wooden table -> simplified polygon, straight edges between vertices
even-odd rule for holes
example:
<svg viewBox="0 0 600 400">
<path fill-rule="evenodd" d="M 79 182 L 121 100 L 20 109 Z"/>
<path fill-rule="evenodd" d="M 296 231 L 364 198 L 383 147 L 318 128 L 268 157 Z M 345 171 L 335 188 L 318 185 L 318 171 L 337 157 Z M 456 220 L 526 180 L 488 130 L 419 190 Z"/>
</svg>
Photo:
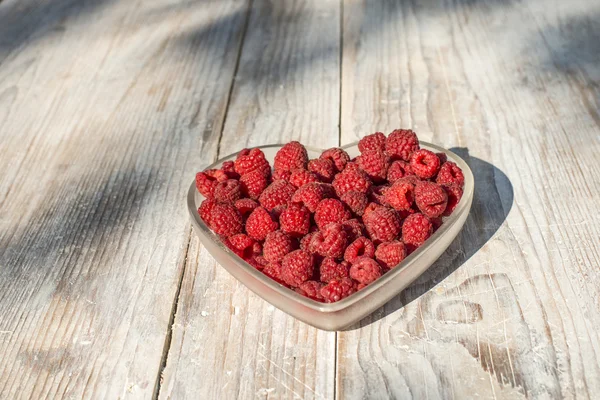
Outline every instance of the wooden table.
<svg viewBox="0 0 600 400">
<path fill-rule="evenodd" d="M 0 398 L 152 398 L 168 399 L 337 398 L 597 398 L 600 392 L 600 17 L 599 1 L 409 0 L 405 1 L 125 0 L 2 0 L 0 14 Z M 183 198 L 196 171 L 219 157 L 249 146 L 295 140 L 324 148 L 348 143 L 377 130 L 388 132 L 397 127 L 413 127 L 422 139 L 451 148 L 468 161 L 476 176 L 476 192 L 471 214 L 460 237 L 423 277 L 377 312 L 344 332 L 323 332 L 291 318 L 247 290 L 216 264 L 191 231 Z"/>
</svg>

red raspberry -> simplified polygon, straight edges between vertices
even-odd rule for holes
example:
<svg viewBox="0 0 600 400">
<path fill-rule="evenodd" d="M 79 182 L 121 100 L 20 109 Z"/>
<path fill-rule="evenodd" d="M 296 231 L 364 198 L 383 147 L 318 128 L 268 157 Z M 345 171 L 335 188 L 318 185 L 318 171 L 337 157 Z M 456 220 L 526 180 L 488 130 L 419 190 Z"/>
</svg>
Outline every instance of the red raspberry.
<svg viewBox="0 0 600 400">
<path fill-rule="evenodd" d="M 357 164 L 369 177 L 374 182 L 381 182 L 385 180 L 387 176 L 387 173 L 390 161 L 388 156 L 384 152 L 376 150 L 371 151 L 366 151 L 357 157 Z"/>
<path fill-rule="evenodd" d="M 463 189 L 459 186 L 455 185 L 442 185 L 442 187 L 445 191 L 447 195 L 448 199 L 446 208 L 443 214 L 445 216 L 449 216 L 454 210 L 460 201 L 462 197 L 463 193 Z"/>
<path fill-rule="evenodd" d="M 236 180 L 232 179 L 227 180 L 219 183 L 214 187 L 213 193 L 213 197 L 216 201 L 229 203 L 233 203 L 241 198 L 241 191 L 240 182 Z"/>
<path fill-rule="evenodd" d="M 385 195 L 385 199 L 387 203 L 393 208 L 397 210 L 401 210 L 406 211 L 410 209 L 414 201 L 414 192 L 415 188 L 413 184 L 405 180 L 402 179 L 397 181 L 386 191 Z"/>
<path fill-rule="evenodd" d="M 350 219 L 342 223 L 342 224 L 348 236 L 349 243 L 364 235 L 364 225 L 357 219 Z"/>
<path fill-rule="evenodd" d="M 198 212 L 201 218 L 206 224 L 208 226 L 210 226 L 211 216 L 212 218 L 212 212 L 215 205 L 219 203 L 211 199 L 206 199 L 204 200 L 203 200 L 199 208 L 198 207 Z"/>
<path fill-rule="evenodd" d="M 265 240 L 266 236 L 270 233 L 278 229 L 278 223 L 274 221 L 271 215 L 265 208 L 261 207 L 257 207 L 249 216 L 246 222 L 246 231 L 249 236 L 255 239 L 260 241 Z"/>
<path fill-rule="evenodd" d="M 243 175 L 242 175 L 240 179 L 241 190 L 244 195 L 252 199 L 257 200 L 262 192 L 263 192 L 268 185 L 268 177 L 265 177 L 261 170 L 256 170 Z"/>
<path fill-rule="evenodd" d="M 354 282 L 349 278 L 343 278 L 343 279 L 331 281 L 321 289 L 321 293 L 326 303 L 331 303 L 339 301 L 347 297 L 356 292 L 356 286 Z"/>
<path fill-rule="evenodd" d="M 365 172 L 358 168 L 354 167 L 349 167 L 335 176 L 332 184 L 338 196 L 340 197 L 347 192 L 352 190 L 364 193 L 367 193 L 372 184 L 370 179 Z"/>
<path fill-rule="evenodd" d="M 263 255 L 266 260 L 270 262 L 281 262 L 284 256 L 288 254 L 294 250 L 294 246 L 293 241 L 290 236 L 285 233 L 281 231 L 275 231 L 267 234 L 263 247 Z"/>
<path fill-rule="evenodd" d="M 352 264 L 358 257 L 366 257 L 373 258 L 375 254 L 375 248 L 373 244 L 370 240 L 365 237 L 359 237 L 348 246 L 345 251 L 344 256 L 344 260 Z"/>
<path fill-rule="evenodd" d="M 385 195 L 386 191 L 388 190 L 390 186 L 388 185 L 380 185 L 378 186 L 372 186 L 370 190 L 369 191 L 369 199 L 370 201 L 378 204 L 381 205 L 387 206 L 388 204 Z"/>
<path fill-rule="evenodd" d="M 404 243 L 400 241 L 392 241 L 380 244 L 375 252 L 375 257 L 380 264 L 385 268 L 390 269 L 396 267 L 406 256 L 406 249 Z"/>
<path fill-rule="evenodd" d="M 295 250 L 284 257 L 282 261 L 282 268 L 281 275 L 284 282 L 293 287 L 297 287 L 304 282 L 310 279 L 314 272 L 313 259 L 313 255 L 303 250 Z"/>
<path fill-rule="evenodd" d="M 235 170 L 235 165 L 233 161 L 224 161 L 221 167 L 221 170 L 226 174 L 229 179 L 234 179 L 239 180 L 240 176 Z"/>
<path fill-rule="evenodd" d="M 454 162 L 446 162 L 441 166 L 437 176 L 436 181 L 439 184 L 445 184 L 449 185 L 452 184 L 457 185 L 461 188 L 464 184 L 464 176 L 462 171 Z"/>
<path fill-rule="evenodd" d="M 308 170 L 316 174 L 319 179 L 323 182 L 330 183 L 333 179 L 335 175 L 336 171 L 336 167 L 331 159 L 313 159 L 308 162 Z"/>
<path fill-rule="evenodd" d="M 313 300 L 321 302 L 324 300 L 320 292 L 321 288 L 324 286 L 322 283 L 310 280 L 312 281 L 307 281 L 303 283 L 297 288 L 294 290 L 298 293 Z"/>
<path fill-rule="evenodd" d="M 297 169 L 292 171 L 289 181 L 291 184 L 298 188 L 308 183 L 315 182 L 320 182 L 320 181 L 316 174 L 306 170 L 302 169 Z"/>
<path fill-rule="evenodd" d="M 274 160 L 274 170 L 291 171 L 295 169 L 305 169 L 308 160 L 307 151 L 303 145 L 296 141 L 292 141 L 283 146 L 276 154 Z"/>
<path fill-rule="evenodd" d="M 349 191 L 340 197 L 340 199 L 355 215 L 362 216 L 366 207 L 368 203 L 368 197 L 363 193 L 355 191 Z"/>
<path fill-rule="evenodd" d="M 343 171 L 346 165 L 350 159 L 349 155 L 343 149 L 339 148 L 332 148 L 325 151 L 320 155 L 320 159 L 330 159 L 333 163 L 338 173 L 339 172 Z"/>
<path fill-rule="evenodd" d="M 282 204 L 275 207 L 271 210 L 271 215 L 278 221 L 281 215 L 287 208 L 287 204 Z"/>
<path fill-rule="evenodd" d="M 424 149 L 420 149 L 412 154 L 410 162 L 411 167 L 417 177 L 424 179 L 432 178 L 437 174 L 440 167 L 440 161 L 438 157 L 432 152 L 428 150 Z"/>
<path fill-rule="evenodd" d="M 240 213 L 245 220 L 250 214 L 253 210 L 259 206 L 257 202 L 251 199 L 247 198 L 237 200 L 234 204 L 236 208 Z"/>
<path fill-rule="evenodd" d="M 371 212 L 376 210 L 380 208 L 385 208 L 385 206 L 379 204 L 374 202 L 370 202 L 366 207 L 362 217 L 363 221 L 364 221 Z"/>
<path fill-rule="evenodd" d="M 368 214 L 364 219 L 364 223 L 367 231 L 370 237 L 373 242 L 383 242 L 395 240 L 399 235 L 401 228 L 401 221 L 399 215 L 393 210 L 386 207 L 380 207 Z"/>
<path fill-rule="evenodd" d="M 223 172 L 219 170 L 215 169 L 211 169 L 196 173 L 196 187 L 199 192 L 206 198 L 212 198 L 214 189 L 217 183 L 225 181 L 228 179 L 227 175 Z"/>
<path fill-rule="evenodd" d="M 282 231 L 287 233 L 294 237 L 301 237 L 305 235 L 309 232 L 310 224 L 310 217 L 311 215 L 308 209 L 303 205 L 292 203 L 282 212 L 279 218 L 279 221 Z"/>
<path fill-rule="evenodd" d="M 241 233 L 243 229 L 243 223 L 242 216 L 232 204 L 222 203 L 215 203 L 212 207 L 209 227 L 218 235 L 222 235 L 228 237 L 238 233 Z"/>
<path fill-rule="evenodd" d="M 336 262 L 334 258 L 330 257 L 325 257 L 321 263 L 319 269 L 320 280 L 325 283 L 327 283 L 333 280 L 339 280 L 349 277 L 349 271 L 350 265 L 345 261 L 339 262 L 341 263 Z"/>
<path fill-rule="evenodd" d="M 230 236 L 230 237 L 225 239 L 224 243 L 236 254 L 241 258 L 245 260 L 249 260 L 253 257 L 259 254 L 261 250 L 260 244 L 250 237 L 245 234 L 241 233 Z"/>
<path fill-rule="evenodd" d="M 399 160 L 409 161 L 413 152 L 419 150 L 419 142 L 415 133 L 411 130 L 397 129 L 388 135 L 385 145 L 385 152 L 394 160 L 401 159 Z"/>
<path fill-rule="evenodd" d="M 367 285 L 379 278 L 382 274 L 381 266 L 377 262 L 371 258 L 367 257 L 358 257 L 354 262 L 350 268 L 349 273 L 351 278 L 360 283 Z"/>
<path fill-rule="evenodd" d="M 417 184 L 414 190 L 415 196 L 415 203 L 421 212 L 428 217 L 433 218 L 441 216 L 446 209 L 448 198 L 447 194 L 441 186 L 435 183 L 426 181 L 422 181 Z"/>
<path fill-rule="evenodd" d="M 394 183 L 397 180 L 406 176 L 415 175 L 411 168 L 409 163 L 399 160 L 395 160 L 397 161 L 393 161 L 388 169 L 387 175 L 387 179 L 390 183 Z"/>
<path fill-rule="evenodd" d="M 292 173 L 291 171 L 277 170 L 275 170 L 272 176 L 274 181 L 277 180 L 282 180 L 289 181 Z"/>
<path fill-rule="evenodd" d="M 406 218 L 402 226 L 402 238 L 405 244 L 418 247 L 424 243 L 431 235 L 433 231 L 432 222 L 424 215 L 419 213 L 415 213 Z"/>
<path fill-rule="evenodd" d="M 311 253 L 316 253 L 316 250 L 312 244 L 312 242 L 313 237 L 320 232 L 317 231 L 306 234 L 300 241 L 300 249 L 304 250 Z"/>
<path fill-rule="evenodd" d="M 282 275 L 282 267 L 281 263 L 277 262 L 273 262 L 275 263 L 270 263 L 265 266 L 264 267 L 262 271 L 265 275 L 279 283 L 287 286 L 283 280 Z"/>
<path fill-rule="evenodd" d="M 238 154 L 237 158 L 234 163 L 235 172 L 242 176 L 248 173 L 253 171 L 258 170 L 262 171 L 266 176 L 270 175 L 270 166 L 264 155 L 264 154 L 261 150 L 257 148 L 251 149 L 244 149 Z"/>
<path fill-rule="evenodd" d="M 381 132 L 377 132 L 363 137 L 358 143 L 358 148 L 361 153 L 364 153 L 368 151 L 383 151 L 385 148 L 386 136 Z"/>
<path fill-rule="evenodd" d="M 440 165 L 442 165 L 447 162 L 447 155 L 444 153 L 443 153 L 439 152 L 441 153 L 436 153 L 436 157 L 437 155 L 440 161 Z"/>
<path fill-rule="evenodd" d="M 342 224 L 338 223 L 331 223 L 321 231 L 317 233 L 312 237 L 309 249 L 314 249 L 315 252 L 325 257 L 342 258 L 346 247 L 348 243 L 348 235 Z"/>
<path fill-rule="evenodd" d="M 332 186 L 328 184 L 316 183 L 310 183 L 303 186 L 296 191 L 292 197 L 292 202 L 304 204 L 308 208 L 310 212 L 314 213 L 321 200 L 335 196 L 335 194 Z"/>
<path fill-rule="evenodd" d="M 277 206 L 287 204 L 297 189 L 294 186 L 287 182 L 282 180 L 278 180 L 270 184 L 262 193 L 259 198 L 259 203 L 268 210 L 270 211 Z"/>
<path fill-rule="evenodd" d="M 318 203 L 314 216 L 315 224 L 322 230 L 327 224 L 334 222 L 342 222 L 351 218 L 350 212 L 341 201 L 334 199 L 325 199 Z"/>
</svg>

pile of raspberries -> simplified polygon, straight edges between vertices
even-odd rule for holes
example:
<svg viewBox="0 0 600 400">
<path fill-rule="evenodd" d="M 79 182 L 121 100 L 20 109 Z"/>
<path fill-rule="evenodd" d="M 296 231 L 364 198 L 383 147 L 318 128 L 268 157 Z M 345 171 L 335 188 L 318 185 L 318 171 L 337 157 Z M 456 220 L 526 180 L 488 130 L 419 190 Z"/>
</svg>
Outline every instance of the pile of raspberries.
<svg viewBox="0 0 600 400">
<path fill-rule="evenodd" d="M 463 195 L 464 176 L 460 168 L 443 154 L 420 148 L 418 138 L 412 130 L 397 129 L 386 137 L 381 131 L 364 137 L 358 144 L 360 155 L 353 159 L 341 148 L 332 148 L 325 151 L 316 159 L 309 160 L 304 146 L 296 141 L 288 143 L 276 153 L 273 169 L 259 148 L 241 150 L 235 161 L 225 161 L 220 169 L 211 169 L 196 174 L 196 188 L 205 198 L 198 210 L 200 216 L 229 249 L 265 275 L 307 297 L 320 302 L 336 302 L 367 286 L 398 265 L 409 254 L 424 243 L 442 223 L 442 217 L 452 213 Z"/>
</svg>

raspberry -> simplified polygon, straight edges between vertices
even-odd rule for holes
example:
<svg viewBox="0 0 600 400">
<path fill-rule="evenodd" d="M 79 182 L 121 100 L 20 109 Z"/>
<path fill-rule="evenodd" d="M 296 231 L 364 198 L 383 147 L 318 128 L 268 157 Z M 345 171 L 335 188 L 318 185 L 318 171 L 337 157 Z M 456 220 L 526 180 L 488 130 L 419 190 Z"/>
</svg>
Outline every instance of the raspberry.
<svg viewBox="0 0 600 400">
<path fill-rule="evenodd" d="M 388 190 L 390 186 L 388 185 L 380 185 L 378 186 L 372 186 L 370 190 L 369 191 L 369 199 L 370 201 L 380 205 L 384 205 L 387 206 L 388 204 L 385 195 L 386 191 Z"/>
<path fill-rule="evenodd" d="M 373 258 L 375 253 L 375 248 L 373 244 L 370 240 L 365 237 L 359 237 L 348 246 L 345 251 L 344 256 L 344 260 L 352 264 L 358 257 L 366 256 L 365 257 Z"/>
<path fill-rule="evenodd" d="M 249 216 L 246 222 L 246 231 L 249 236 L 255 239 L 260 241 L 265 240 L 266 236 L 270 233 L 278 229 L 278 223 L 274 221 L 271 215 L 265 208 L 261 207 L 257 207 Z"/>
<path fill-rule="evenodd" d="M 199 208 L 198 207 L 198 212 L 201 218 L 206 224 L 206 225 L 210 226 L 210 223 L 213 209 L 216 204 L 218 204 L 217 202 L 211 199 L 206 199 L 204 200 L 203 200 Z"/>
<path fill-rule="evenodd" d="M 244 199 L 237 200 L 234 204 L 236 208 L 240 213 L 245 220 L 250 214 L 253 210 L 259 206 L 257 202 L 251 199 L 247 198 L 242 198 Z"/>
<path fill-rule="evenodd" d="M 251 149 L 244 149 L 238 154 L 237 158 L 234 163 L 235 172 L 242 176 L 248 173 L 257 170 L 261 170 L 267 177 L 270 173 L 270 167 L 268 162 L 265 157 L 263 152 L 257 148 Z"/>
<path fill-rule="evenodd" d="M 236 180 L 232 179 L 227 180 L 219 183 L 214 187 L 213 193 L 213 197 L 216 201 L 229 203 L 233 203 L 241 198 L 241 191 L 240 182 Z"/>
<path fill-rule="evenodd" d="M 311 215 L 308 209 L 303 205 L 291 203 L 282 213 L 279 218 L 279 221 L 282 231 L 289 234 L 293 237 L 301 237 L 305 235 L 309 232 L 310 224 L 310 217 Z"/>
<path fill-rule="evenodd" d="M 316 234 L 320 233 L 317 231 L 309 233 L 303 237 L 300 241 L 300 249 L 304 250 L 311 253 L 316 253 L 316 250 L 312 244 L 312 240 Z"/>
<path fill-rule="evenodd" d="M 410 162 L 411 167 L 417 177 L 424 179 L 432 178 L 437 174 L 440 167 L 440 161 L 438 157 L 432 152 L 428 150 L 424 149 L 420 149 L 412 154 Z"/>
<path fill-rule="evenodd" d="M 383 151 L 385 148 L 386 136 L 381 132 L 377 132 L 372 134 L 365 136 L 358 142 L 358 148 L 361 153 L 364 153 L 368 151 Z"/>
<path fill-rule="evenodd" d="M 406 249 L 404 243 L 400 241 L 392 241 L 380 244 L 375 252 L 375 257 L 380 264 L 385 268 L 390 269 L 396 267 L 406 256 Z"/>
<path fill-rule="evenodd" d="M 385 193 L 385 199 L 387 203 L 393 208 L 397 210 L 402 210 L 406 211 L 410 209 L 414 201 L 414 185 L 406 180 L 400 179 L 393 184 Z"/>
<path fill-rule="evenodd" d="M 313 261 L 313 255 L 303 250 L 296 250 L 284 256 L 282 263 L 281 276 L 284 282 L 293 287 L 297 287 L 304 282 L 310 279 L 314 272 Z"/>
<path fill-rule="evenodd" d="M 274 263 L 270 263 L 265 266 L 264 267 L 262 271 L 265 275 L 279 283 L 285 285 L 285 283 L 282 278 L 282 267 L 281 263 L 276 262 Z"/>
<path fill-rule="evenodd" d="M 380 207 L 370 213 L 364 217 L 364 223 L 367 231 L 370 237 L 373 242 L 383 242 L 395 240 L 399 235 L 401 228 L 401 220 L 397 213 L 393 210 L 386 207 Z"/>
<path fill-rule="evenodd" d="M 433 218 L 440 216 L 446 210 L 448 198 L 447 194 L 441 186 L 432 182 L 422 181 L 417 184 L 414 190 L 415 198 L 415 203 L 421 212 L 428 217 Z"/>
<path fill-rule="evenodd" d="M 294 290 L 298 293 L 313 300 L 322 302 L 324 300 L 322 295 L 321 295 L 320 291 L 323 286 L 323 284 L 319 282 L 310 280 L 312 281 L 307 281 L 303 283 L 297 288 Z"/>
<path fill-rule="evenodd" d="M 424 243 L 431 235 L 433 230 L 432 224 L 427 216 L 420 213 L 416 213 L 407 217 L 402 226 L 402 238 L 405 244 L 418 247 Z"/>
<path fill-rule="evenodd" d="M 293 195 L 296 190 L 294 186 L 287 182 L 282 180 L 278 180 L 270 184 L 261 194 L 259 198 L 259 203 L 268 210 L 270 211 L 278 205 L 287 204 Z"/>
<path fill-rule="evenodd" d="M 350 159 L 349 155 L 342 149 L 338 148 L 332 148 L 325 151 L 320 155 L 320 159 L 330 159 L 333 163 L 338 173 L 339 172 L 343 171 L 346 165 Z"/>
<path fill-rule="evenodd" d="M 331 159 L 313 159 L 308 162 L 308 170 L 316 174 L 319 179 L 323 182 L 330 183 L 333 179 L 335 175 L 336 171 L 336 167 Z"/>
<path fill-rule="evenodd" d="M 321 289 L 321 294 L 324 299 L 326 303 L 331 303 L 339 301 L 347 297 L 356 292 L 355 283 L 349 278 L 343 278 L 343 279 L 331 281 Z"/>
<path fill-rule="evenodd" d="M 316 183 L 310 183 L 303 186 L 296 191 L 292 197 L 292 202 L 305 204 L 304 205 L 308 208 L 310 212 L 314 213 L 320 201 L 326 198 L 334 197 L 334 191 L 332 186 L 328 184 Z"/>
<path fill-rule="evenodd" d="M 387 175 L 387 179 L 390 183 L 394 183 L 397 180 L 406 176 L 415 175 L 409 163 L 399 160 L 397 160 L 392 162 L 388 169 Z"/>
<path fill-rule="evenodd" d="M 411 130 L 397 129 L 388 135 L 385 145 L 385 152 L 394 160 L 401 159 L 399 160 L 409 161 L 413 152 L 419 150 L 419 142 L 415 133 Z"/>
<path fill-rule="evenodd" d="M 221 167 L 221 170 L 226 174 L 229 179 L 234 179 L 239 180 L 240 176 L 235 170 L 235 165 L 233 161 L 224 161 Z"/>
<path fill-rule="evenodd" d="M 276 219 L 278 221 L 281 215 L 287 208 L 287 204 L 282 204 L 273 208 L 270 213 L 271 213 L 272 217 Z"/>
<path fill-rule="evenodd" d="M 261 170 L 255 170 L 241 176 L 240 179 L 241 190 L 244 195 L 252 199 L 257 200 L 262 192 L 263 192 L 268 185 L 268 177 L 265 177 Z"/>
<path fill-rule="evenodd" d="M 206 198 L 212 198 L 214 189 L 217 183 L 225 181 L 229 178 L 227 176 L 224 172 L 215 169 L 211 169 L 196 173 L 196 187 L 200 194 L 201 194 Z"/>
<path fill-rule="evenodd" d="M 440 151 L 440 153 L 436 153 L 436 155 L 439 159 L 440 160 L 440 164 L 442 165 L 447 162 L 447 155 L 445 153 L 441 153 Z"/>
<path fill-rule="evenodd" d="M 342 258 L 346 247 L 348 243 L 348 236 L 342 224 L 338 223 L 331 223 L 321 231 L 315 234 L 312 238 L 309 246 L 319 254 L 325 257 Z"/>
<path fill-rule="evenodd" d="M 318 203 L 314 216 L 315 224 L 322 230 L 327 224 L 334 222 L 342 222 L 351 218 L 350 212 L 341 201 L 334 199 L 325 199 Z"/>
<path fill-rule="evenodd" d="M 350 268 L 349 273 L 350 277 L 360 283 L 367 285 L 371 283 L 377 279 L 382 275 L 381 267 L 376 261 L 371 258 L 367 257 L 358 257 L 354 262 Z"/>
<path fill-rule="evenodd" d="M 272 175 L 274 181 L 277 180 L 282 180 L 289 181 L 292 173 L 291 171 L 277 170 L 275 170 Z"/>
<path fill-rule="evenodd" d="M 285 233 L 281 231 L 275 231 L 267 234 L 263 247 L 263 256 L 267 261 L 272 262 L 281 262 L 284 256 L 290 253 L 294 248 L 293 242 L 290 236 Z"/>
<path fill-rule="evenodd" d="M 455 185 L 442 185 L 442 187 L 445 191 L 447 195 L 448 199 L 446 208 L 443 214 L 445 216 L 449 216 L 454 210 L 460 201 L 462 197 L 463 193 L 463 189 L 459 186 Z"/>
<path fill-rule="evenodd" d="M 297 169 L 292 171 L 289 181 L 291 184 L 298 188 L 308 183 L 315 182 L 320 182 L 320 181 L 316 174 L 306 170 L 302 169 Z"/>
<path fill-rule="evenodd" d="M 342 223 L 342 224 L 348 236 L 348 242 L 351 243 L 359 237 L 364 235 L 364 225 L 357 219 L 350 219 Z"/>
<path fill-rule="evenodd" d="M 374 202 L 372 202 L 368 204 L 363 214 L 363 222 L 371 212 L 376 210 L 380 208 L 385 208 L 385 206 L 379 204 Z"/>
<path fill-rule="evenodd" d="M 436 180 L 437 184 L 448 184 L 446 185 L 454 184 L 460 187 L 464 186 L 464 176 L 462 170 L 453 162 L 445 162 L 440 168 Z"/>
<path fill-rule="evenodd" d="M 260 245 L 253 239 L 245 234 L 242 233 L 231 236 L 224 241 L 225 245 L 241 258 L 245 260 L 248 260 L 260 253 Z"/>
<path fill-rule="evenodd" d="M 222 203 L 215 203 L 212 207 L 209 227 L 218 235 L 222 235 L 228 237 L 238 233 L 241 233 L 243 229 L 243 223 L 242 216 L 232 204 Z"/>
<path fill-rule="evenodd" d="M 308 161 L 307 151 L 303 145 L 296 141 L 292 141 L 283 146 L 277 153 L 274 159 L 274 170 L 291 171 L 295 169 L 304 169 Z"/>
<path fill-rule="evenodd" d="M 365 172 L 355 167 L 350 167 L 337 174 L 334 179 L 332 184 L 338 196 L 340 197 L 347 192 L 352 190 L 364 193 L 367 193 L 372 184 L 371 181 Z"/>
<path fill-rule="evenodd" d="M 338 280 L 349 277 L 349 269 L 350 265 L 345 261 L 339 262 L 341 263 L 336 262 L 334 258 L 330 257 L 325 257 L 321 263 L 319 269 L 320 280 L 325 283 L 327 283 L 333 280 Z"/>
<path fill-rule="evenodd" d="M 349 191 L 340 197 L 340 199 L 355 215 L 362 216 L 366 207 L 368 203 L 368 197 L 363 193 L 355 191 Z"/>
<path fill-rule="evenodd" d="M 389 165 L 389 157 L 384 152 L 377 150 L 373 150 L 371 151 L 366 151 L 357 157 L 357 164 L 369 177 L 374 182 L 383 182 L 386 178 Z"/>
</svg>

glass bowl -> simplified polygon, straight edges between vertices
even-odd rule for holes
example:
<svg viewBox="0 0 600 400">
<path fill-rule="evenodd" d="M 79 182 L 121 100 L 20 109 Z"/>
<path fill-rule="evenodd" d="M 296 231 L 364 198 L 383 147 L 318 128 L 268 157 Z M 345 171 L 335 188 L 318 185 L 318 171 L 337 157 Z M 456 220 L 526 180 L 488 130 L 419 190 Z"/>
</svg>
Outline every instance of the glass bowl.
<svg viewBox="0 0 600 400">
<path fill-rule="evenodd" d="M 205 247 L 220 265 L 224 267 L 228 272 L 260 297 L 290 315 L 308 324 L 324 330 L 340 330 L 360 320 L 380 307 L 404 289 L 429 268 L 447 248 L 459 233 L 465 222 L 472 203 L 474 188 L 474 180 L 471 170 L 464 160 L 450 151 L 429 143 L 420 142 L 421 147 L 432 151 L 446 154 L 448 159 L 454 162 L 462 169 L 465 179 L 463 196 L 452 215 L 445 218 L 440 228 L 420 247 L 407 257 L 397 266 L 363 289 L 335 303 L 321 303 L 305 297 L 287 288 L 264 275 L 228 249 L 200 218 L 197 211 L 204 198 L 196 189 L 194 180 L 190 186 L 187 198 L 187 204 L 193 228 Z M 268 145 L 259 147 L 272 165 L 276 153 L 283 145 Z M 360 154 L 356 142 L 342 147 L 352 158 Z M 223 162 L 236 159 L 238 152 L 222 158 L 206 168 L 220 168 Z M 309 158 L 317 158 L 323 150 L 306 146 Z"/>
</svg>

